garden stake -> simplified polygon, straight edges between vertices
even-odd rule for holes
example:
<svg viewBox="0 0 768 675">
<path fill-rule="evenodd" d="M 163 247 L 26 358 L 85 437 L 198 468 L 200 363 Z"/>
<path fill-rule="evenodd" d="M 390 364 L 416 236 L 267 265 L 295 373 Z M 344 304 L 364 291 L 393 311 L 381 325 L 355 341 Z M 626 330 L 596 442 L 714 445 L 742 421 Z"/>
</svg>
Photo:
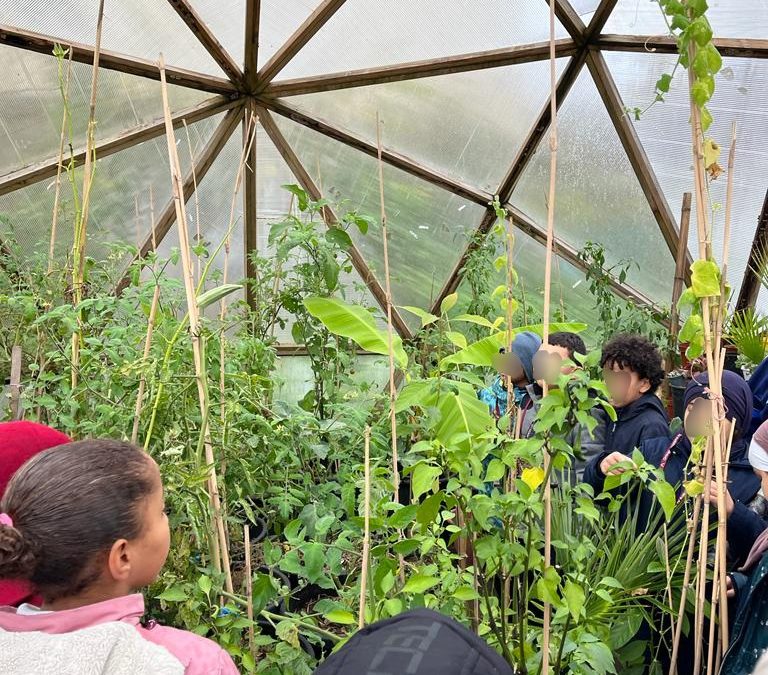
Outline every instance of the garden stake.
<svg viewBox="0 0 768 675">
<path fill-rule="evenodd" d="M 77 307 L 82 303 L 85 266 L 85 249 L 89 209 L 90 195 L 94 170 L 95 144 L 94 138 L 96 122 L 95 118 L 99 63 L 104 10 L 104 0 L 100 0 L 99 5 L 92 71 L 91 92 L 85 156 L 81 207 L 75 217 L 73 251 L 73 306 Z M 73 393 L 77 387 L 79 376 L 80 352 L 80 340 L 83 328 L 83 313 L 78 309 L 77 329 L 72 333 L 71 382 Z"/>
<path fill-rule="evenodd" d="M 358 628 L 362 629 L 365 624 L 366 596 L 370 548 L 370 442 L 371 430 L 369 426 L 365 427 L 364 445 L 364 529 L 363 546 L 361 568 L 361 581 L 359 603 Z"/>
<path fill-rule="evenodd" d="M 196 236 L 195 245 L 200 246 L 202 239 L 201 235 L 200 222 L 199 195 L 195 167 L 194 156 L 186 118 L 182 120 L 184 126 L 191 168 L 193 184 L 193 190 L 195 206 L 195 226 Z M 201 273 L 201 267 L 200 256 L 196 255 L 196 265 L 197 271 L 196 278 L 200 279 Z"/>
<path fill-rule="evenodd" d="M 249 524 L 245 523 L 244 528 L 245 575 L 246 587 L 247 617 L 249 622 L 248 633 L 249 650 L 253 658 L 256 659 L 256 653 L 254 635 L 254 615 L 253 604 L 252 581 L 251 550 Z"/>
<path fill-rule="evenodd" d="M 196 378 L 203 424 L 200 437 L 204 440 L 205 460 L 208 467 L 208 479 L 214 528 L 218 541 L 217 554 L 214 558 L 214 563 L 218 562 L 225 575 L 225 586 L 228 593 L 233 591 L 231 572 L 216 472 L 216 464 L 213 452 L 208 421 L 209 401 L 205 368 L 204 349 L 200 332 L 199 313 L 193 275 L 182 179 L 169 104 L 164 60 L 161 53 L 159 64 L 167 140 L 173 185 L 173 197 L 175 205 L 184 282 L 188 309 L 189 327 L 192 344 Z"/>
<path fill-rule="evenodd" d="M 71 137 L 71 118 L 69 106 L 69 89 L 73 51 L 70 47 L 66 75 L 62 86 L 61 63 L 59 63 L 59 80 L 63 103 L 63 112 L 60 139 L 59 157 L 55 182 L 55 188 L 49 251 L 48 264 L 48 273 L 52 274 L 55 255 L 55 248 L 61 187 L 61 175 L 63 167 L 63 162 L 65 139 L 68 135 L 66 130 L 70 130 L 69 137 Z"/>
<path fill-rule="evenodd" d="M 388 238 L 387 219 L 385 206 L 381 130 L 381 120 L 377 110 L 376 121 L 379 189 L 383 244 L 383 251 L 387 316 L 387 324 L 389 363 L 389 383 L 392 457 L 394 492 L 394 501 L 399 503 L 399 476 L 397 438 L 397 428 L 395 408 L 396 390 L 393 339 L 392 303 L 388 249 Z M 402 563 L 400 567 L 402 572 Z"/>
<path fill-rule="evenodd" d="M 550 53 L 550 107 L 551 123 L 549 144 L 550 148 L 550 172 L 547 211 L 547 228 L 545 274 L 543 309 L 543 342 L 547 344 L 549 337 L 552 261 L 557 159 L 557 103 L 556 98 L 557 76 L 555 44 L 555 0 L 550 0 L 550 37 L 549 41 Z M 544 514 L 544 569 L 551 567 L 551 476 L 549 448 L 544 447 L 544 464 L 545 480 L 543 488 Z M 551 620 L 551 604 L 545 600 L 543 609 L 542 650 L 542 675 L 549 675 L 549 655 Z M 545 380 L 543 387 L 543 397 L 548 396 L 548 386 Z"/>
<path fill-rule="evenodd" d="M 160 292 L 160 285 L 154 264 L 153 266 L 153 274 L 155 277 L 155 286 L 149 314 L 142 361 L 142 372 L 139 383 L 134 414 L 134 418 L 131 441 L 134 445 L 137 443 L 140 420 L 143 404 L 143 400 L 146 384 L 146 366 L 148 362 L 151 351 L 151 347 L 156 319 L 159 306 Z M 153 250 L 157 250 L 157 245 L 154 224 L 154 197 L 152 188 L 150 185 L 150 209 L 151 231 Z"/>
<path fill-rule="evenodd" d="M 11 420 L 15 421 L 22 419 L 22 411 L 20 398 L 21 392 L 22 356 L 22 347 L 19 345 L 13 345 L 11 352 L 11 365 L 9 386 L 10 392 L 10 408 Z"/>
</svg>

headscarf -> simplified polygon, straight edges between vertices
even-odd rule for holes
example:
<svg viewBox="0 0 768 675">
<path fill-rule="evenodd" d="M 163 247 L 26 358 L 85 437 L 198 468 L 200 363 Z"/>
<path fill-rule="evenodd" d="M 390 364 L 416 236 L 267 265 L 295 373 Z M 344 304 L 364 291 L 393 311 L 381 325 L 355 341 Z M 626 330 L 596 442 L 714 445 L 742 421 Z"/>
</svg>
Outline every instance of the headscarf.
<svg viewBox="0 0 768 675">
<path fill-rule="evenodd" d="M 64 434 L 44 425 L 26 421 L 0 423 L 0 500 L 4 494 L 8 484 L 15 473 L 25 462 L 35 455 L 50 448 L 69 443 L 70 439 Z M 0 580 L 0 606 L 10 605 L 15 606 L 26 601 L 40 601 L 34 597 L 34 589 L 28 582 L 19 580 Z"/>
<path fill-rule="evenodd" d="M 725 370 L 722 376 L 721 387 L 725 411 L 724 409 L 725 418 L 735 423 L 738 435 L 734 435 L 730 461 L 735 462 L 746 461 L 747 452 L 748 448 L 744 436 L 747 432 L 751 419 L 753 407 L 751 390 L 744 379 L 735 373 Z M 699 398 L 707 398 L 709 381 L 707 372 L 696 375 L 694 380 L 687 387 L 684 396 L 684 404 L 686 408 L 690 403 Z"/>
</svg>

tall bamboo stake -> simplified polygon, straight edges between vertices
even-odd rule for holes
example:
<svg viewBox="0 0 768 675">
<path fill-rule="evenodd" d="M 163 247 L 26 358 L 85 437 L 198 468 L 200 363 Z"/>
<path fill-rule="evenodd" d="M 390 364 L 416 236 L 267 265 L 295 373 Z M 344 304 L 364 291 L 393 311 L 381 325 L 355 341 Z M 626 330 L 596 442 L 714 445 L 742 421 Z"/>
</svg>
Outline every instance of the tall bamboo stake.
<svg viewBox="0 0 768 675">
<path fill-rule="evenodd" d="M 712 395 L 711 408 L 713 433 L 705 448 L 705 486 L 709 486 L 714 466 L 718 496 L 718 539 L 722 539 L 721 529 L 724 522 L 721 516 L 725 514 L 725 487 L 722 480 L 722 441 L 720 427 L 719 405 L 722 393 L 719 375 L 720 334 L 712 334 L 711 298 L 705 297 L 701 300 L 704 329 L 704 340 L 710 391 Z M 692 145 L 694 168 L 699 248 L 699 259 L 706 260 L 711 258 L 711 232 L 707 218 L 707 205 L 705 200 L 707 189 L 703 156 L 703 138 L 699 108 L 690 96 Z M 694 672 L 700 672 L 702 656 L 708 544 L 708 525 L 709 503 L 705 498 L 700 538 L 696 606 Z M 696 55 L 695 43 L 690 43 L 688 55 L 691 65 Z M 689 86 L 692 90 L 695 75 L 689 67 Z M 720 302 L 715 303 L 716 316 L 720 312 L 721 294 Z M 720 586 L 725 586 L 725 573 L 720 578 Z M 713 587 L 713 593 L 718 593 L 717 589 Z M 721 565 L 718 558 L 715 565 Z"/>
<path fill-rule="evenodd" d="M 370 550 L 370 439 L 371 431 L 368 425 L 365 430 L 364 444 L 364 532 L 359 603 L 358 624 L 358 628 L 362 629 L 365 624 L 366 596 Z"/>
<path fill-rule="evenodd" d="M 188 225 L 184 200 L 183 182 L 178 155 L 176 148 L 175 135 L 168 100 L 168 94 L 164 60 L 161 53 L 159 64 L 167 140 L 172 178 L 173 195 L 178 229 L 184 284 L 187 303 L 196 380 L 203 424 L 205 460 L 208 467 L 208 482 L 215 532 L 218 542 L 214 556 L 214 564 L 218 563 L 225 575 L 225 586 L 228 593 L 233 593 L 229 555 L 226 543 L 226 535 L 222 514 L 215 460 L 210 435 L 210 427 L 208 421 L 209 405 L 203 343 L 200 333 L 199 310 L 193 276 L 193 268 L 190 252 Z"/>
<path fill-rule="evenodd" d="M 254 618 L 252 579 L 251 550 L 249 525 L 246 522 L 244 526 L 244 542 L 245 564 L 246 600 L 247 617 L 249 622 L 248 631 L 248 641 L 250 654 L 255 659 L 256 656 L 254 628 L 253 622 Z"/>
<path fill-rule="evenodd" d="M 70 82 L 73 50 L 70 47 L 65 81 L 62 90 L 64 101 L 60 139 L 59 158 L 55 183 L 55 188 L 48 261 L 48 274 L 52 273 L 55 256 L 55 250 L 61 187 L 61 176 L 63 168 L 63 160 L 65 144 L 65 140 L 68 136 L 67 131 L 70 127 L 71 122 L 71 118 L 69 106 L 69 86 Z"/>
<path fill-rule="evenodd" d="M 157 313 L 159 308 L 160 290 L 159 280 L 156 275 L 156 270 L 153 265 L 153 274 L 155 274 L 155 286 L 149 314 L 142 359 L 142 372 L 139 383 L 134 413 L 134 419 L 131 437 L 131 442 L 135 445 L 137 441 L 146 383 L 146 366 L 150 355 L 154 329 L 156 322 Z M 152 186 L 150 186 L 149 198 L 150 202 L 150 222 L 153 251 L 157 250 L 156 234 L 154 224 L 155 215 L 154 210 L 154 198 Z"/>
<path fill-rule="evenodd" d="M 89 211 L 90 195 L 94 168 L 95 142 L 95 119 L 98 77 L 104 9 L 104 0 L 100 0 L 98 10 L 96 35 L 92 71 L 91 92 L 85 156 L 81 207 L 75 222 L 73 253 L 73 304 L 78 307 L 82 301 L 85 265 L 85 249 Z M 74 392 L 78 384 L 80 359 L 80 340 L 83 327 L 82 316 L 78 311 L 78 325 L 72 336 L 71 355 L 71 385 Z"/>
<path fill-rule="evenodd" d="M 550 0 L 550 37 L 549 41 L 550 51 L 550 112 L 551 120 L 549 144 L 550 148 L 550 173 L 547 212 L 547 230 L 543 316 L 543 342 L 547 344 L 549 337 L 552 262 L 553 244 L 558 140 L 557 133 L 557 111 L 556 94 L 557 78 L 555 44 L 555 0 Z M 544 448 L 544 469 L 546 478 L 544 486 L 544 564 L 547 569 L 551 564 L 551 485 L 549 465 L 551 460 L 548 448 Z M 551 613 L 551 604 L 545 601 L 543 609 L 542 646 L 542 675 L 549 675 L 549 656 Z M 548 388 L 545 380 L 543 395 L 547 396 Z"/>
<path fill-rule="evenodd" d="M 381 120 L 377 110 L 376 118 L 379 189 L 382 229 L 386 303 L 387 315 L 387 324 L 389 367 L 389 382 L 392 460 L 394 491 L 394 501 L 399 503 L 399 484 L 400 480 L 398 462 L 397 435 L 397 428 L 395 408 L 396 391 L 394 355 L 393 340 L 392 303 L 388 249 L 388 235 L 387 220 L 384 196 L 384 185 L 381 132 Z"/>
<path fill-rule="evenodd" d="M 182 120 L 184 126 L 191 168 L 193 184 L 193 190 L 195 209 L 195 226 L 196 238 L 195 245 L 199 246 L 202 238 L 201 234 L 199 196 L 196 174 L 193 150 L 188 125 L 186 119 Z M 196 255 L 196 278 L 199 279 L 201 274 L 201 263 L 200 256 Z"/>
</svg>

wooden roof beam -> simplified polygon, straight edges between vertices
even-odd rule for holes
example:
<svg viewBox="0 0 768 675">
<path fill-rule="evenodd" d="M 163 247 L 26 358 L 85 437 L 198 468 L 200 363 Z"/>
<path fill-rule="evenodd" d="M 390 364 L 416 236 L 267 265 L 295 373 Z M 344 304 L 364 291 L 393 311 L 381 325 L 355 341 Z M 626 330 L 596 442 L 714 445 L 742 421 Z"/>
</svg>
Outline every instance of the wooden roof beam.
<svg viewBox="0 0 768 675">
<path fill-rule="evenodd" d="M 258 72 L 258 46 L 260 31 L 260 13 L 261 0 L 246 0 L 245 35 L 245 47 L 244 51 L 245 57 L 244 61 L 245 65 L 244 72 L 246 84 L 249 92 L 253 92 L 256 87 Z"/>
<path fill-rule="evenodd" d="M 95 152 L 97 158 L 105 157 L 165 134 L 165 120 L 160 120 L 131 129 L 96 143 Z M 50 158 L 7 175 L 0 177 L 0 196 L 56 175 L 59 161 L 58 157 Z M 172 117 L 173 127 L 180 127 L 185 121 L 189 124 L 208 118 L 238 105 L 238 101 L 219 96 L 189 108 L 176 112 Z M 72 156 L 77 167 L 84 162 L 86 152 L 85 148 L 81 148 Z M 69 158 L 65 156 L 64 161 L 68 162 Z"/>
<path fill-rule="evenodd" d="M 258 91 L 263 90 L 285 67 L 290 61 L 312 38 L 343 5 L 346 0 L 325 0 L 316 8 L 280 49 L 272 56 L 258 73 Z"/>
<path fill-rule="evenodd" d="M 604 34 L 595 38 L 589 47 L 605 51 L 617 51 L 665 54 L 677 54 L 678 50 L 675 38 L 668 36 L 643 36 Z M 711 40 L 723 57 L 751 58 L 763 59 L 768 58 L 768 39 L 750 39 L 720 38 L 716 37 Z"/>
<path fill-rule="evenodd" d="M 768 190 L 759 217 L 744 277 L 736 306 L 737 310 L 745 310 L 756 305 L 761 285 L 761 281 L 757 271 L 759 261 L 768 251 Z"/>
<path fill-rule="evenodd" d="M 0 25 L 0 43 L 19 48 L 51 56 L 55 45 L 59 44 L 72 50 L 72 57 L 74 61 L 92 66 L 94 59 L 94 47 L 5 25 Z M 166 65 L 166 76 L 170 84 L 226 95 L 238 94 L 237 87 L 227 79 Z M 158 66 L 155 62 L 107 50 L 100 49 L 99 60 L 99 67 L 155 80 L 160 79 Z"/>
<path fill-rule="evenodd" d="M 430 77 L 506 66 L 522 63 L 545 60 L 549 59 L 549 41 L 544 41 L 535 43 L 448 57 L 422 60 L 375 68 L 371 68 L 314 76 L 276 81 L 268 85 L 263 92 L 267 96 L 280 97 L 335 90 Z M 556 40 L 556 53 L 558 57 L 570 56 L 578 52 L 578 46 L 571 38 Z"/>
<path fill-rule="evenodd" d="M 168 0 L 169 3 L 202 45 L 222 70 L 235 85 L 244 88 L 244 78 L 242 70 L 218 40 L 213 33 L 188 0 Z"/>
</svg>

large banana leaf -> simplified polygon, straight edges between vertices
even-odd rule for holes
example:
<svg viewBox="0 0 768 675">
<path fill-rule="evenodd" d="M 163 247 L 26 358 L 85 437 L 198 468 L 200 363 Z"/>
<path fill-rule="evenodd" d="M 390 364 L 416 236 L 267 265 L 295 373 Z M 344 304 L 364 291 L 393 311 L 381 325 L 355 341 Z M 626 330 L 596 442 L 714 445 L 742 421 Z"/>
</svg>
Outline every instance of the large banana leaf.
<svg viewBox="0 0 768 675">
<path fill-rule="evenodd" d="M 331 333 L 351 339 L 363 349 L 379 354 L 387 355 L 389 351 L 387 334 L 376 326 L 373 316 L 365 308 L 355 305 L 351 305 L 335 298 L 315 297 L 305 298 L 304 303 L 310 314 L 321 321 Z M 399 336 L 393 336 L 393 349 L 395 362 L 404 369 L 407 365 L 407 356 L 403 348 L 402 341 Z"/>
<path fill-rule="evenodd" d="M 494 357 L 499 354 L 499 349 L 506 346 L 507 336 L 507 331 L 503 330 L 469 345 L 453 354 L 442 359 L 440 363 L 441 370 L 451 365 L 464 364 L 468 365 L 490 367 L 494 365 Z M 581 332 L 587 328 L 586 324 L 580 323 L 551 323 L 549 332 L 557 332 L 564 331 L 577 333 Z M 516 327 L 512 331 L 512 336 L 525 331 L 533 332 L 539 335 L 543 335 L 543 324 Z"/>
</svg>

